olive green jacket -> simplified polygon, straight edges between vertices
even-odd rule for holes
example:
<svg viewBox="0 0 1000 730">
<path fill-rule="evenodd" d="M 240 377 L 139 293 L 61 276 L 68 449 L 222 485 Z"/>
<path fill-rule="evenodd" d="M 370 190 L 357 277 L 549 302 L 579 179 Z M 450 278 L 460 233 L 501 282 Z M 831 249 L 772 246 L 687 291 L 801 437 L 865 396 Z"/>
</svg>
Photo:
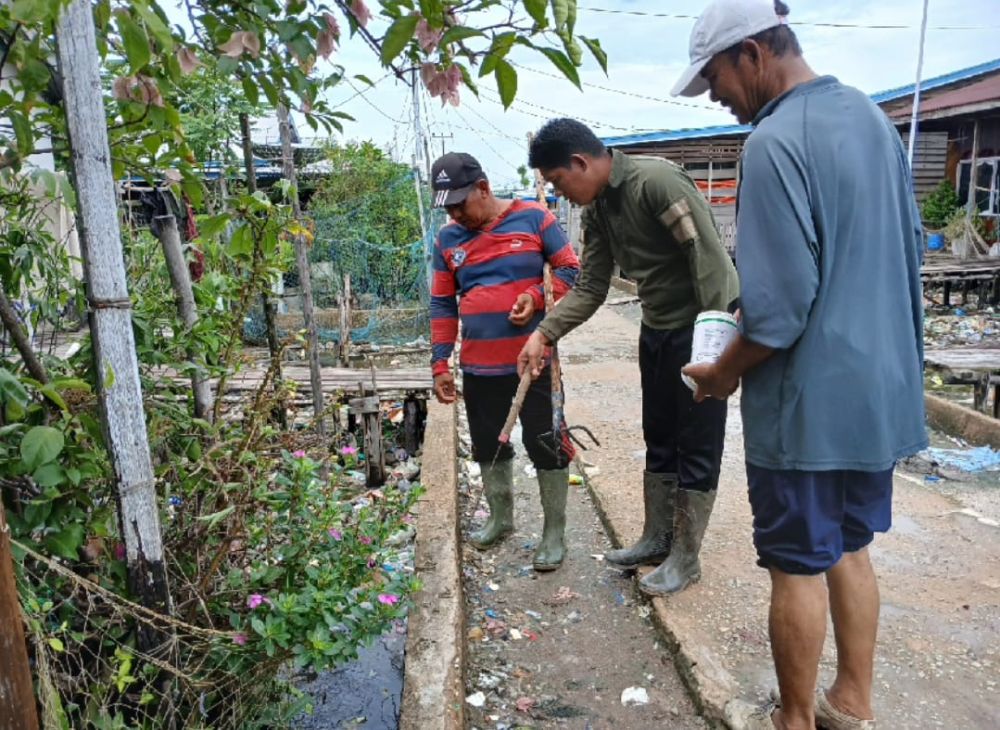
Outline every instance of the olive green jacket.
<svg viewBox="0 0 1000 730">
<path fill-rule="evenodd" d="M 615 264 L 637 283 L 644 324 L 658 330 L 672 330 L 690 326 L 702 310 L 726 310 L 739 295 L 736 270 L 720 239 L 708 204 L 688 174 L 679 166 L 661 158 L 627 155 L 615 150 L 609 182 L 597 199 L 583 210 L 582 221 L 584 240 L 581 274 L 575 286 L 538 327 L 553 343 L 591 317 L 606 299 Z"/>
</svg>

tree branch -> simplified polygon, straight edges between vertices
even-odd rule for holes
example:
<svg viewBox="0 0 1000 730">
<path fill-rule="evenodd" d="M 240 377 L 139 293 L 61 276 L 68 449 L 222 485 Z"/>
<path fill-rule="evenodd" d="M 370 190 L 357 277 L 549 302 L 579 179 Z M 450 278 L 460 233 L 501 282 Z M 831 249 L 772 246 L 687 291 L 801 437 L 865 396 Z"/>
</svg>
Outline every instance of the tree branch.
<svg viewBox="0 0 1000 730">
<path fill-rule="evenodd" d="M 11 335 L 15 345 L 30 375 L 36 380 L 44 384 L 49 381 L 47 373 L 33 350 L 14 309 L 4 290 L 0 286 L 0 318 L 5 328 Z"/>
</svg>

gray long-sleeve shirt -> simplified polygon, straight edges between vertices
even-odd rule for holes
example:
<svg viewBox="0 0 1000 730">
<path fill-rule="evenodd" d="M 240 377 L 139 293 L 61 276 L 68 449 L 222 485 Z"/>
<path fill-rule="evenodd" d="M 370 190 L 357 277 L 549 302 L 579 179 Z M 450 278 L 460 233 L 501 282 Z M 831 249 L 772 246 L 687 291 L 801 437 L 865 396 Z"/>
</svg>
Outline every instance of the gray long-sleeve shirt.
<svg viewBox="0 0 1000 730">
<path fill-rule="evenodd" d="M 537 328 L 554 342 L 591 317 L 607 297 L 615 262 L 636 281 L 645 325 L 662 331 L 690 326 L 700 312 L 707 310 L 724 310 L 738 297 L 737 273 L 719 238 L 707 201 L 683 168 L 661 158 L 630 156 L 614 150 L 609 184 L 595 201 L 584 209 L 582 220 L 585 242 L 581 258 L 581 274 L 575 286 Z"/>
<path fill-rule="evenodd" d="M 920 277 L 922 230 L 900 136 L 882 112 L 866 95 L 827 76 L 800 85 L 763 107 L 744 149 L 737 219 L 737 265 L 741 281 L 742 332 L 749 340 L 777 350 L 771 357 L 743 376 L 741 400 L 747 460 L 757 466 L 774 469 L 879 471 L 926 446 L 922 373 L 922 291 Z"/>
</svg>

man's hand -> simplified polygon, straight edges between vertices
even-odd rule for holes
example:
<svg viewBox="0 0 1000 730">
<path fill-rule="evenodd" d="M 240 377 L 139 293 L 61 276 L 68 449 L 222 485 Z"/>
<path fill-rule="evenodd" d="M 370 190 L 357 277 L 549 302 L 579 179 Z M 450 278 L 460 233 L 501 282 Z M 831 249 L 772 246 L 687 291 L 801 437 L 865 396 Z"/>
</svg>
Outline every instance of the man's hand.
<svg viewBox="0 0 1000 730">
<path fill-rule="evenodd" d="M 450 404 L 455 402 L 457 397 L 455 381 L 452 374 L 449 372 L 434 376 L 434 392 L 439 402 L 443 404 Z"/>
<path fill-rule="evenodd" d="M 739 378 L 735 378 L 723 373 L 716 363 L 701 363 L 703 364 L 688 365 L 682 369 L 682 373 L 694 380 L 697 386 L 694 397 L 695 402 L 701 402 L 709 397 L 721 399 L 725 399 L 735 391 L 739 384 Z"/>
<path fill-rule="evenodd" d="M 518 297 L 508 317 L 511 322 L 517 326 L 523 327 L 529 323 L 535 312 L 535 303 L 533 297 L 528 293 L 522 293 Z"/>
<path fill-rule="evenodd" d="M 536 330 L 530 336 L 518 356 L 517 369 L 520 378 L 526 370 L 530 370 L 532 379 L 537 378 L 541 373 L 545 365 L 544 361 L 545 349 L 552 344 L 540 331 Z"/>
</svg>

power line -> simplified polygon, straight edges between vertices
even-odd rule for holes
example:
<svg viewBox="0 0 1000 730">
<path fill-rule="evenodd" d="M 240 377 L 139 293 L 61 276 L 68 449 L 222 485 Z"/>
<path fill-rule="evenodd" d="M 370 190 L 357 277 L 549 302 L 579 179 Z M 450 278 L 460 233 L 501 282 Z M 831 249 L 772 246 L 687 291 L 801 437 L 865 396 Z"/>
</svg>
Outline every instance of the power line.
<svg viewBox="0 0 1000 730">
<path fill-rule="evenodd" d="M 408 124 L 407 120 L 393 118 L 370 100 L 364 94 L 369 90 L 364 90 L 357 94 L 361 99 L 363 101 L 384 117 L 395 124 Z M 350 87 L 358 91 L 357 87 L 352 82 L 350 79 L 345 79 Z"/>
<path fill-rule="evenodd" d="M 825 22 L 789 21 L 789 25 L 850 29 L 905 30 L 918 28 L 919 26 L 899 24 L 866 24 Z M 695 15 L 663 13 L 632 10 L 624 10 L 590 7 L 580 7 L 579 10 L 598 13 L 644 17 L 652 17 L 673 19 L 696 20 L 699 16 Z M 976 26 L 929 26 L 928 30 L 961 31 L 967 31 L 991 29 L 998 29 L 1000 26 L 992 26 L 978 25 Z"/>
<path fill-rule="evenodd" d="M 501 136 L 523 145 L 523 140 L 510 134 L 505 132 L 498 127 L 486 117 L 480 113 L 472 106 L 466 106 L 466 109 L 481 119 L 492 128 Z"/>
<path fill-rule="evenodd" d="M 727 112 L 723 107 L 681 101 L 673 99 L 652 96 L 626 91 L 588 82 L 581 81 L 582 85 L 588 87 L 635 98 L 672 105 L 719 112 Z M 537 74 L 564 81 L 565 77 L 511 61 L 512 66 Z"/>
<path fill-rule="evenodd" d="M 545 120 L 551 119 L 553 114 L 559 117 L 567 116 L 565 110 L 559 110 L 530 102 L 515 97 L 513 105 L 525 105 L 550 113 L 545 116 L 522 109 L 514 109 L 519 113 Z M 646 128 L 626 127 L 593 120 L 578 116 L 574 116 L 574 118 L 591 126 L 602 127 L 619 131 L 632 132 L 659 131 L 659 129 Z M 479 90 L 490 92 L 493 97 L 489 96 L 483 97 L 489 102 L 503 106 L 502 102 L 496 92 L 489 88 L 481 86 Z"/>
<path fill-rule="evenodd" d="M 340 108 L 359 96 L 364 96 L 376 86 L 389 77 L 394 75 L 394 72 L 389 72 L 366 88 L 359 90 L 351 84 L 350 79 L 344 78 L 355 91 L 355 93 L 349 97 L 329 108 L 334 109 Z"/>
<path fill-rule="evenodd" d="M 501 161 L 507 165 L 516 173 L 519 166 L 512 163 L 503 155 L 499 152 L 483 138 L 479 140 Z M 460 118 L 468 124 L 471 122 L 463 115 L 461 113 L 457 107 L 453 110 Z"/>
</svg>

